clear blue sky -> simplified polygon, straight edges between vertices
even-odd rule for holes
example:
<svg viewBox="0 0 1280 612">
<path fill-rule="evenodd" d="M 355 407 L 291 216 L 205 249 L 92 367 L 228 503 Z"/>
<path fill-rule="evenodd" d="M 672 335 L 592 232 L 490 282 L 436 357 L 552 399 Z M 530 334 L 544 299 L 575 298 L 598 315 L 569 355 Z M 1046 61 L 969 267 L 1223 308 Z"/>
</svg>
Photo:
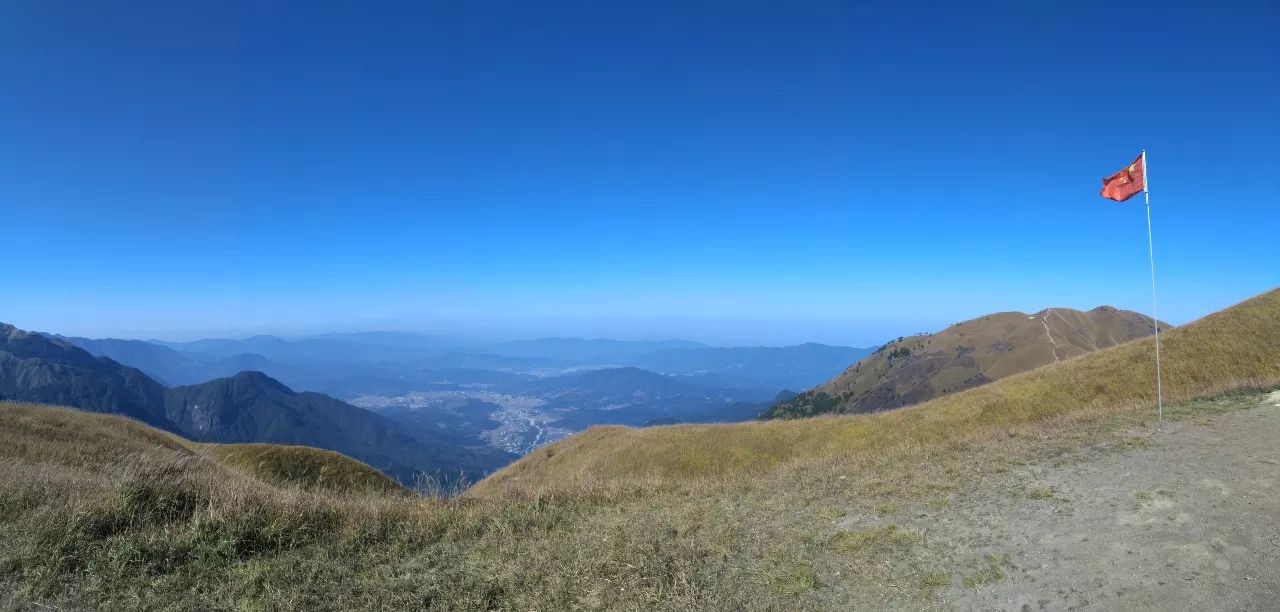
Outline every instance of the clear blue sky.
<svg viewBox="0 0 1280 612">
<path fill-rule="evenodd" d="M 1179 324 L 1280 284 L 1280 6 L 1275 2 L 721 2 L 529 2 L 297 3 L 272 9 L 230 2 L 71 3 L 35 0 L 0 4 L 0 321 L 62 333 L 146 337 L 391 328 L 537 335 L 683 336 L 730 343 L 818 341 L 870 344 L 992 311 L 1112 305 L 1146 311 L 1151 306 L 1142 200 L 1116 204 L 1098 198 L 1100 180 L 1148 148 L 1162 317 Z"/>
</svg>

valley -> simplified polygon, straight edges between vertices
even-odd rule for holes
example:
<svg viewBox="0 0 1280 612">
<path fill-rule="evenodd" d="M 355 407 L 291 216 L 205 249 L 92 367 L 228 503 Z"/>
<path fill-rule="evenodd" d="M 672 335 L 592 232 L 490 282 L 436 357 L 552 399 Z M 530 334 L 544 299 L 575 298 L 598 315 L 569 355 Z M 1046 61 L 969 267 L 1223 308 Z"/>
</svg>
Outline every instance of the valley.
<svg viewBox="0 0 1280 612">
<path fill-rule="evenodd" d="M 395 420 L 410 422 L 423 422 L 435 419 L 437 424 L 444 425 L 453 417 L 467 417 L 487 419 L 492 428 L 470 427 L 467 432 L 491 446 L 516 455 L 522 455 L 539 446 L 564 438 L 574 431 L 554 426 L 555 416 L 539 409 L 547 402 L 536 397 L 498 393 L 490 390 L 463 390 L 415 392 L 401 396 L 362 395 L 352 399 L 352 404 Z M 463 415 L 460 410 L 466 410 L 469 414 Z"/>
<path fill-rule="evenodd" d="M 122 339 L 95 339 L 31 332 L 7 325 L 0 330 L 0 399 L 48 402 L 129 416 L 199 441 L 304 444 L 350 454 L 406 484 L 424 476 L 451 485 L 476 481 L 524 454 L 597 425 L 645 426 L 697 422 L 735 422 L 757 418 L 779 395 L 818 384 L 870 349 L 807 344 L 788 347 L 714 347 L 692 342 L 553 338 L 485 344 L 444 336 L 398 332 L 332 333 L 293 339 L 271 336 L 174 342 Z"/>
<path fill-rule="evenodd" d="M 329 334 L 290 340 L 272 336 L 173 342 L 68 337 L 9 330 L 11 381 L 39 379 L 22 372 L 42 372 L 42 387 L 14 387 L 6 397 L 73 405 L 104 392 L 79 389 L 59 373 L 69 366 L 94 375 L 96 383 L 127 399 L 82 404 L 89 409 L 120 412 L 201 441 L 307 444 L 349 453 L 407 484 L 424 474 L 443 482 L 474 482 L 537 449 L 598 426 L 642 427 L 688 423 L 722 423 L 901 407 L 988 383 L 998 378 L 1144 336 L 1151 329 L 1143 315 L 1104 307 L 1087 312 L 1052 308 L 1033 315 L 998 313 L 953 325 L 933 335 L 900 338 L 874 350 L 809 344 L 786 347 L 715 347 L 693 342 L 554 338 L 481 344 L 454 337 L 396 332 Z M 159 380 L 184 383 L 169 389 Z M 362 422 L 355 432 L 343 430 Z"/>
</svg>

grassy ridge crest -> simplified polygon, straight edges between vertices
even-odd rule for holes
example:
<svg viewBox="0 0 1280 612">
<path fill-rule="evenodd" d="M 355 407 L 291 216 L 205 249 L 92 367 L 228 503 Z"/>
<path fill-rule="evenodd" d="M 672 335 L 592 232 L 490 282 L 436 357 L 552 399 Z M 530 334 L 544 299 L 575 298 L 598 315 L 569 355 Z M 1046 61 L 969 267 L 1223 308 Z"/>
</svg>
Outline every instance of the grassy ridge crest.
<svg viewBox="0 0 1280 612">
<path fill-rule="evenodd" d="M 682 425 L 644 429 L 598 427 L 536 451 L 475 485 L 469 494 L 478 497 L 536 496 L 590 487 L 606 481 L 612 486 L 733 478 L 768 470 L 793 461 L 870 458 L 923 451 L 941 442 L 974 441 L 1008 431 L 1064 419 L 1088 418 L 1152 408 L 1155 398 L 1153 337 L 1131 342 L 1025 372 L 979 387 L 899 410 L 884 413 L 722 425 Z M 1264 386 L 1280 380 L 1280 289 L 1276 289 L 1161 335 L 1164 394 L 1166 403 L 1176 403 L 1244 386 Z"/>
<path fill-rule="evenodd" d="M 108 414 L 86 412 L 70 408 L 5 402 L 0 404 L 0 418 L 4 424 L 0 437 L 6 451 L 0 455 L 48 465 L 73 466 L 89 475 L 132 457 L 163 455 L 195 462 L 204 459 L 272 485 L 343 492 L 408 493 L 398 483 L 368 465 L 335 452 L 310 447 L 266 444 L 222 444 L 193 442 L 176 435 L 153 428 L 129 418 Z"/>
</svg>

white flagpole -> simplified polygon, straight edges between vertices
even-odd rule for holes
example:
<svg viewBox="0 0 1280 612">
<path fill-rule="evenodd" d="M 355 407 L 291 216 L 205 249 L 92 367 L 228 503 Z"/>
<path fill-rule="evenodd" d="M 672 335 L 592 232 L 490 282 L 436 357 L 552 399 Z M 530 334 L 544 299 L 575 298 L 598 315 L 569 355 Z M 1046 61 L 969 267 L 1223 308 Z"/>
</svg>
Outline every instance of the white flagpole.
<svg viewBox="0 0 1280 612">
<path fill-rule="evenodd" d="M 1143 189 L 1146 206 L 1149 249 L 1149 255 L 1151 271 L 1153 304 L 1153 324 L 1155 328 L 1155 348 L 1157 387 L 1158 429 L 1162 426 L 1163 416 L 1160 353 L 1159 325 L 1157 305 L 1153 243 L 1152 239 L 1149 191 L 1149 171 L 1145 148 L 1141 153 L 1144 184 Z"/>
</svg>

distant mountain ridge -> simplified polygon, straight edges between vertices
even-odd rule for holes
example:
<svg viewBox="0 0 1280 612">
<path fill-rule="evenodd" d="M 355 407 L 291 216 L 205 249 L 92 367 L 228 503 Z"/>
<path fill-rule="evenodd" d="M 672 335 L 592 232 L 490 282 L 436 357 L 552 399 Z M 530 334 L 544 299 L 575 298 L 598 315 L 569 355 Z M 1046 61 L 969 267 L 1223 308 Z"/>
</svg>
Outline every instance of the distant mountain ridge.
<svg viewBox="0 0 1280 612">
<path fill-rule="evenodd" d="M 661 374 L 635 367 L 626 367 L 595 369 L 565 376 L 537 380 L 517 386 L 518 390 L 525 392 L 559 388 L 567 381 L 575 381 L 583 388 L 597 393 L 658 396 L 699 390 L 710 386 L 699 384 L 695 381 Z"/>
<path fill-rule="evenodd" d="M 620 340 L 549 337 L 536 339 L 504 342 L 486 347 L 485 352 L 512 357 L 529 357 L 552 358 L 581 363 L 588 363 L 596 365 L 626 365 L 639 356 L 657 351 L 674 349 L 705 348 L 709 346 L 699 342 L 680 340 L 648 341 L 626 341 Z"/>
<path fill-rule="evenodd" d="M 70 337 L 46 334 L 144 371 L 160 383 L 173 386 L 198 383 L 248 370 L 262 371 L 295 389 L 321 392 L 345 399 L 371 394 L 387 395 L 471 385 L 510 383 L 519 378 L 555 376 L 586 368 L 631 367 L 682 377 L 698 376 L 703 384 L 742 390 L 805 390 L 824 382 L 873 349 L 822 345 L 815 343 L 778 347 L 716 347 L 685 340 L 644 341 L 568 338 L 546 338 L 485 345 L 470 344 L 450 337 L 398 332 L 331 333 L 292 341 L 274 336 L 172 342 Z"/>
<path fill-rule="evenodd" d="M 511 460 L 515 456 L 477 444 L 470 447 L 443 437 L 420 439 L 400 433 L 395 423 L 373 413 L 319 393 L 298 393 L 263 373 L 249 371 L 197 384 L 168 389 L 139 370 L 122 365 L 106 357 L 97 357 L 66 341 L 0 323 L 0 399 L 63 405 L 91 411 L 118 414 L 203 442 L 256 442 L 310 446 L 337 451 L 361 460 L 407 483 L 419 472 L 474 478 Z"/>
<path fill-rule="evenodd" d="M 804 390 L 822 383 L 851 363 L 871 354 L 875 349 L 827 345 L 816 343 L 806 343 L 801 345 L 778 347 L 701 347 L 662 350 L 640 356 L 633 360 L 632 365 L 662 373 L 701 376 L 707 381 L 735 387 L 743 387 Z"/>
<path fill-rule="evenodd" d="M 829 413 L 864 413 L 916 404 L 1031 369 L 1151 335 L 1155 329 L 1149 316 L 1103 305 L 1086 312 L 1064 308 L 1050 308 L 1030 315 L 1019 312 L 1001 312 L 958 323 L 934 334 L 906 337 L 890 342 L 823 385 L 772 407 L 762 418 L 790 418 Z M 1170 327 L 1161 322 L 1161 330 Z"/>
<path fill-rule="evenodd" d="M 170 387 L 169 397 L 188 387 L 229 386 L 234 389 L 259 387 L 254 394 L 224 389 L 210 396 L 239 409 L 227 415 L 202 412 L 215 403 L 207 397 L 165 414 L 188 438 L 228 442 L 267 441 L 334 448 L 398 475 L 425 458 L 352 450 L 329 427 L 345 411 L 337 406 L 318 410 L 296 391 L 322 392 L 389 418 L 406 433 L 429 446 L 453 451 L 426 457 L 426 465 L 450 464 L 471 473 L 487 471 L 534 445 L 600 424 L 652 425 L 694 422 L 733 422 L 757 418 L 783 391 L 808 389 L 826 380 L 870 350 L 813 343 L 783 347 L 714 347 L 682 340 L 648 341 L 566 338 L 547 338 L 494 345 L 469 345 L 438 336 L 396 332 L 335 333 L 294 340 L 265 335 L 236 339 L 207 339 L 181 343 L 111 339 L 72 338 L 46 334 L 135 367 Z M 293 396 L 276 393 L 264 407 L 255 407 L 253 398 L 269 396 L 270 385 L 285 386 Z M 270 382 L 245 380 L 241 372 L 262 372 Z M 288 428 L 287 419 L 304 420 L 306 427 Z M 390 441 L 379 433 L 378 446 Z M 208 422 L 208 431 L 196 426 Z"/>
<path fill-rule="evenodd" d="M 74 406 L 87 411 L 120 414 L 172 432 L 179 432 L 178 428 L 165 414 L 163 407 L 165 388 L 142 372 L 105 357 L 96 357 L 68 342 L 21 330 L 11 325 L 0 323 L 0 399 L 14 400 Z"/>
<path fill-rule="evenodd" d="M 541 398 L 545 403 L 543 409 L 562 415 L 558 423 L 576 430 L 602 423 L 624 424 L 635 426 L 681 422 L 725 422 L 747 420 L 757 417 L 768 405 L 768 401 L 776 392 L 765 389 L 730 389 L 714 385 L 701 377 L 665 375 L 634 367 L 621 367 L 591 370 L 569 375 L 532 381 L 507 387 L 507 391 Z"/>
</svg>

